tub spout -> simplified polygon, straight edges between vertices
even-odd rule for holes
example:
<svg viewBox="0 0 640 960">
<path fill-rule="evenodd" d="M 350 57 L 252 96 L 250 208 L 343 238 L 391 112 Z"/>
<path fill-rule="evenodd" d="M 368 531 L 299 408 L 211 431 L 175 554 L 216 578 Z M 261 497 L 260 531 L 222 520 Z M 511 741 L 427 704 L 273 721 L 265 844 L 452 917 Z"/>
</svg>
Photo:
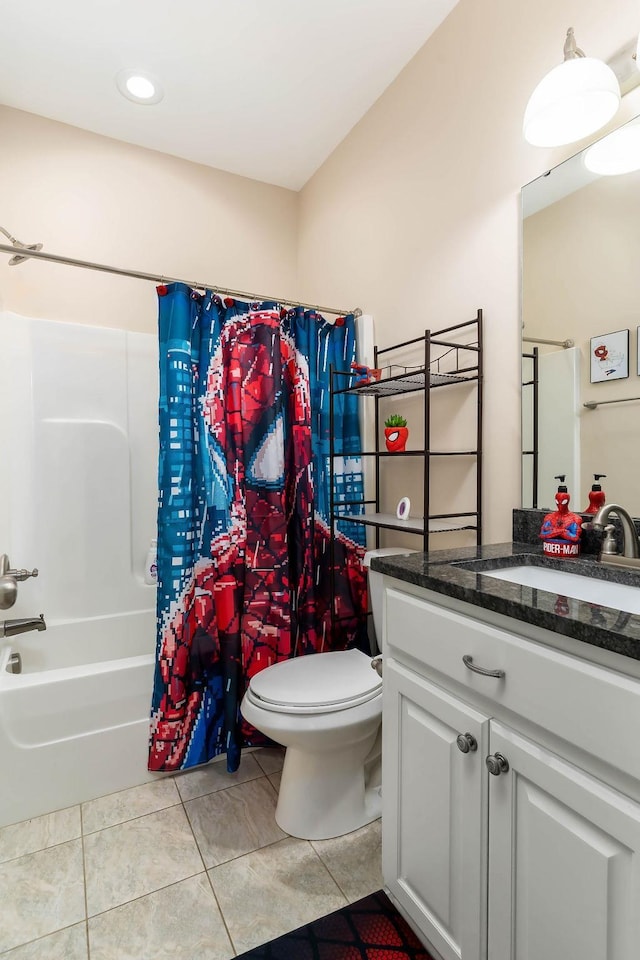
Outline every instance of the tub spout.
<svg viewBox="0 0 640 960">
<path fill-rule="evenodd" d="M 35 630 L 40 631 L 46 630 L 46 624 L 42 613 L 39 618 L 26 618 L 0 621 L 0 638 L 6 637 L 10 637 Z"/>
</svg>

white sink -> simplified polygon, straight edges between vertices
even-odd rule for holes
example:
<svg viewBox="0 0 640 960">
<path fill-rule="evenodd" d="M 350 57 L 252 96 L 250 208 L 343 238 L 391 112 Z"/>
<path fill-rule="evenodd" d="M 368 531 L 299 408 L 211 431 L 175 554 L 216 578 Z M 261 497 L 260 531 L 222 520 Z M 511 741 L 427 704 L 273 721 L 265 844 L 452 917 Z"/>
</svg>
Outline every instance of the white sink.
<svg viewBox="0 0 640 960">
<path fill-rule="evenodd" d="M 549 568 L 523 565 L 492 571 L 483 571 L 483 575 L 546 591 L 552 593 L 635 614 L 640 614 L 640 588 L 633 586 L 598 579 L 563 571 L 557 571 Z"/>
</svg>

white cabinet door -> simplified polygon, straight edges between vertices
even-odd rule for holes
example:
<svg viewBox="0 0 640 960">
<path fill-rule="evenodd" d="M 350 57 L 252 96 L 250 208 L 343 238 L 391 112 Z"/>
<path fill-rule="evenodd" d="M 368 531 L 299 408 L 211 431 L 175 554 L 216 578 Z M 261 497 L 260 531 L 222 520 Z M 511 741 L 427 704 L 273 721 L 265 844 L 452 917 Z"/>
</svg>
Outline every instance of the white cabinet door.
<svg viewBox="0 0 640 960">
<path fill-rule="evenodd" d="M 509 771 L 489 778 L 489 957 L 494 960 L 638 960 L 640 953 L 640 805 L 496 721 L 491 721 L 491 754 L 501 753 L 509 763 Z"/>
<path fill-rule="evenodd" d="M 383 781 L 383 873 L 386 884 L 430 944 L 446 959 L 478 960 L 485 957 L 486 935 L 486 825 L 487 821 L 486 792 L 487 777 L 484 762 L 487 753 L 489 721 L 484 715 L 388 658 L 384 664 Z M 457 744 L 457 736 L 467 734 L 474 738 L 478 748 L 463 754 Z"/>
</svg>

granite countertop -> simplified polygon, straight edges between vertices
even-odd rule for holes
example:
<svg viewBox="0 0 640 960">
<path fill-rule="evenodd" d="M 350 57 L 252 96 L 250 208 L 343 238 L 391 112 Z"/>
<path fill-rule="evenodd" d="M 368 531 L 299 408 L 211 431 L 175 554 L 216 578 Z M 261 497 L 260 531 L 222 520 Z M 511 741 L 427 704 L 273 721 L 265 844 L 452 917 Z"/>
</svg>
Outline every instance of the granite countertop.
<svg viewBox="0 0 640 960">
<path fill-rule="evenodd" d="M 640 614 L 633 614 L 483 575 L 478 568 L 481 560 L 483 570 L 514 566 L 513 557 L 518 556 L 518 565 L 528 564 L 592 576 L 596 570 L 599 578 L 640 588 L 640 572 L 602 565 L 593 554 L 566 561 L 543 557 L 540 544 L 512 542 L 500 544 L 376 558 L 372 560 L 372 569 L 395 578 L 504 615 L 640 661 Z"/>
</svg>

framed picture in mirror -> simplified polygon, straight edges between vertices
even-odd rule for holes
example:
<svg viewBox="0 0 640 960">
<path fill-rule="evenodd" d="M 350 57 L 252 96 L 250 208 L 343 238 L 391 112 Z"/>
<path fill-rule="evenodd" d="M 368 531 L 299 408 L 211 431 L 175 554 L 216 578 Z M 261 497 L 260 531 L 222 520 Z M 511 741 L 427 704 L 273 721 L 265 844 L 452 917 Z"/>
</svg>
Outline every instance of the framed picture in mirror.
<svg viewBox="0 0 640 960">
<path fill-rule="evenodd" d="M 629 374 L 629 329 L 590 338 L 590 379 L 592 383 L 628 378 Z"/>
</svg>

